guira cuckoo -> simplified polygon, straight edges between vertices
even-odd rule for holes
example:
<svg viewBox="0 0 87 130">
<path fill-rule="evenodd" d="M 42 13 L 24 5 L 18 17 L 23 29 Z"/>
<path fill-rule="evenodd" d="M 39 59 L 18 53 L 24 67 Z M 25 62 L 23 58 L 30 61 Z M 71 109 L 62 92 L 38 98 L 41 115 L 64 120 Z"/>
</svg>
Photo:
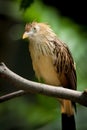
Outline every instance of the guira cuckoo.
<svg viewBox="0 0 87 130">
<path fill-rule="evenodd" d="M 65 43 L 60 40 L 48 24 L 42 23 L 33 22 L 30 24 L 31 23 L 26 24 L 25 29 L 25 31 L 23 35 L 23 39 L 26 38 L 30 39 L 29 40 L 29 49 L 32 61 L 33 68 L 35 72 L 35 74 L 39 81 L 41 81 L 42 78 L 44 82 L 45 83 L 50 85 L 61 86 L 71 89 L 76 90 L 77 82 L 76 71 L 74 61 L 71 53 L 68 47 Z M 61 106 L 62 124 L 62 130 L 76 130 L 74 114 L 75 103 L 71 102 L 70 100 L 60 99 L 59 99 Z"/>
</svg>

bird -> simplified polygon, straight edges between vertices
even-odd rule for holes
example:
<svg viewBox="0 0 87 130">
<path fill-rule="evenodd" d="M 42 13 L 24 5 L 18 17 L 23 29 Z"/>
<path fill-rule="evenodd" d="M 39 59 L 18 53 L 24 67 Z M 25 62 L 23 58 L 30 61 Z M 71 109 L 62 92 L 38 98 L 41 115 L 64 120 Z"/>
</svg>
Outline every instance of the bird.
<svg viewBox="0 0 87 130">
<path fill-rule="evenodd" d="M 67 44 L 61 40 L 53 30 L 49 24 L 42 22 L 38 22 L 34 21 L 36 22 L 26 23 L 25 26 L 25 30 L 22 37 L 23 39 L 27 38 L 29 42 L 29 51 L 32 61 L 32 63 L 33 69 L 37 78 L 39 82 L 44 81 L 44 83 L 49 85 L 53 85 L 57 87 L 62 86 L 62 87 L 74 90 L 78 89 L 77 88 L 77 78 L 75 61 L 74 60 L 71 52 Z M 76 130 L 75 112 L 76 110 L 76 103 L 71 101 L 71 100 L 62 99 L 58 98 L 61 107 L 61 118 L 62 130 Z"/>
</svg>

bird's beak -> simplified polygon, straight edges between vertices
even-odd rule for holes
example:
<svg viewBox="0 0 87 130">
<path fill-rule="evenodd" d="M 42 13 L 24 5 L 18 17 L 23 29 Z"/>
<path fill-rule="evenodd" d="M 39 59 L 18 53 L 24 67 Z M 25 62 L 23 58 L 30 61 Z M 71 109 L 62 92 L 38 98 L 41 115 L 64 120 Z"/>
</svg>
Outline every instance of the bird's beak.
<svg viewBox="0 0 87 130">
<path fill-rule="evenodd" d="M 25 32 L 22 37 L 22 39 L 28 38 L 28 33 Z"/>
</svg>

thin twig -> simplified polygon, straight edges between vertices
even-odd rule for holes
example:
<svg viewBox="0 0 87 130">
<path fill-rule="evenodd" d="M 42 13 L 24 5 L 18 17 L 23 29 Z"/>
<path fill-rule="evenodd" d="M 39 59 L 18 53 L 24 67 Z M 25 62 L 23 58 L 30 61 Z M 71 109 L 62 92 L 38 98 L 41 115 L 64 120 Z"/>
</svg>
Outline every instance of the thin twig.
<svg viewBox="0 0 87 130">
<path fill-rule="evenodd" d="M 4 102 L 11 99 L 15 97 L 21 96 L 25 94 L 27 94 L 27 92 L 23 90 L 19 90 L 14 92 L 1 96 L 0 99 L 0 103 Z"/>
</svg>

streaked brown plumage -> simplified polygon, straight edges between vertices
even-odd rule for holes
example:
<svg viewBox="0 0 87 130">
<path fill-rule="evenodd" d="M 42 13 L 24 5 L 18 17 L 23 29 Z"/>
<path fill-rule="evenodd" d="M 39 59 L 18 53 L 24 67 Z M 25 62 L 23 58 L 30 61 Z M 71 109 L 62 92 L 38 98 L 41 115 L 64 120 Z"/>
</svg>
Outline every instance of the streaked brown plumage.
<svg viewBox="0 0 87 130">
<path fill-rule="evenodd" d="M 60 86 L 62 86 L 66 88 L 73 89 L 75 90 L 77 85 L 77 83 L 76 72 L 73 58 L 71 54 L 67 45 L 61 41 L 60 40 L 50 27 L 48 24 L 34 22 L 30 24 L 26 24 L 25 28 L 25 32 L 23 36 L 23 38 L 28 38 L 30 43 L 29 45 L 29 49 L 31 56 L 32 60 L 33 68 L 37 77 L 39 81 L 42 79 L 43 79 L 44 83 L 51 85 Z M 66 116 L 64 115 L 67 115 L 67 118 L 73 116 L 74 118 L 74 112 L 72 103 L 68 100 L 64 100 L 60 99 L 59 100 L 61 103 L 61 111 L 65 119 Z M 69 122 L 65 122 L 68 124 L 64 124 L 64 123 L 63 119 L 62 122 L 64 125 L 63 127 L 62 125 L 62 130 L 66 130 L 64 129 L 71 130 L 75 130 L 75 123 L 74 121 L 74 126 L 69 127 Z M 73 123 L 70 124 L 73 125 Z"/>
</svg>

